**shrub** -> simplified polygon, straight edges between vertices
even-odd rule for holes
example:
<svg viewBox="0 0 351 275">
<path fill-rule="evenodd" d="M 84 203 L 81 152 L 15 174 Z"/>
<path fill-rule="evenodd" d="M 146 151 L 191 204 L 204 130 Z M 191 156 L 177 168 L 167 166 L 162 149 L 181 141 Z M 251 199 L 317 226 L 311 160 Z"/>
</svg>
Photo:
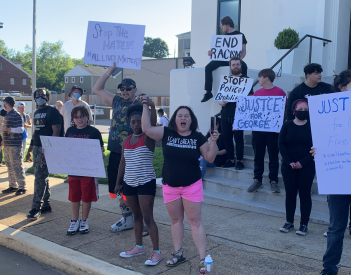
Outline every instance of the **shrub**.
<svg viewBox="0 0 351 275">
<path fill-rule="evenodd" d="M 294 30 L 289 27 L 288 29 L 283 29 L 283 31 L 279 32 L 277 37 L 274 42 L 274 46 L 278 49 L 289 49 L 295 45 L 299 40 L 299 34 Z"/>
</svg>

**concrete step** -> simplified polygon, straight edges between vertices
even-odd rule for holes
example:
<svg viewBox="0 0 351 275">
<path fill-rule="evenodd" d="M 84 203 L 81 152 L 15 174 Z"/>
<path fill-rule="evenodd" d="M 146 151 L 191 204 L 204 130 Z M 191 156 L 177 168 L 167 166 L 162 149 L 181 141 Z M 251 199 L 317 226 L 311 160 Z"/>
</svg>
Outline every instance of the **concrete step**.
<svg viewBox="0 0 351 275">
<path fill-rule="evenodd" d="M 246 155 L 244 155 L 243 161 L 245 168 L 250 169 L 253 171 L 254 167 L 254 156 Z M 269 171 L 269 159 L 270 158 L 266 157 L 264 159 L 264 171 Z M 279 172 L 281 168 L 281 160 L 279 157 Z M 268 157 L 268 154 L 267 155 Z"/>
</svg>

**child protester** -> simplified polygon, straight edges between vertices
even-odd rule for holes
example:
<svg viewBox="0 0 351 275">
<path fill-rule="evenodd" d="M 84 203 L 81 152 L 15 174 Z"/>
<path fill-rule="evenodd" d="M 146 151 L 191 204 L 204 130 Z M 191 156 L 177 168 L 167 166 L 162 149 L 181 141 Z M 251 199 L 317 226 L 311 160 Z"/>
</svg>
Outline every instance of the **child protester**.
<svg viewBox="0 0 351 275">
<path fill-rule="evenodd" d="M 68 176 L 69 192 L 69 200 L 71 201 L 72 215 L 71 224 L 67 232 L 68 235 L 74 235 L 78 232 L 81 234 L 89 233 L 89 229 L 88 218 L 91 207 L 91 202 L 96 202 L 98 199 L 98 183 L 97 178 L 71 175 Z M 89 114 L 85 106 L 77 106 L 72 109 L 71 116 L 71 122 L 73 126 L 67 129 L 65 137 L 74 138 L 99 139 L 102 151 L 102 158 L 104 158 L 104 147 L 102 137 L 100 131 L 92 126 L 88 125 L 89 118 Z M 79 210 L 81 200 L 82 202 L 82 220 L 79 220 Z"/>
<path fill-rule="evenodd" d="M 116 183 L 116 192 L 120 192 L 122 187 L 121 182 L 123 178 L 123 193 L 127 198 L 134 217 L 134 229 L 136 244 L 131 250 L 119 253 L 121 257 L 128 258 L 144 254 L 146 251 L 143 245 L 142 239 L 143 225 L 143 219 L 149 230 L 150 236 L 153 246 L 153 250 L 149 258 L 144 264 L 153 266 L 158 264 L 163 259 L 159 247 L 159 240 L 158 229 L 153 216 L 153 209 L 156 190 L 156 177 L 152 162 L 156 142 L 144 134 L 141 127 L 141 120 L 143 109 L 143 105 L 135 105 L 130 107 L 127 112 L 127 117 L 129 121 L 133 134 L 125 138 L 122 143 L 122 153 Z M 151 125 L 156 126 L 156 113 L 154 104 L 149 98 L 146 103 L 151 107 Z"/>
</svg>

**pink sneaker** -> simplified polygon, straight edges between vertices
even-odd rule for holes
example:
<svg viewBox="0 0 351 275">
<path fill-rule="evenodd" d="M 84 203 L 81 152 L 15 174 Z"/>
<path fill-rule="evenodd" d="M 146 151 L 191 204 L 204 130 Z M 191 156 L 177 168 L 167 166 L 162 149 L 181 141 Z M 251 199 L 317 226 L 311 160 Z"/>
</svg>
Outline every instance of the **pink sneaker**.
<svg viewBox="0 0 351 275">
<path fill-rule="evenodd" d="M 152 252 L 149 258 L 145 263 L 145 265 L 155 266 L 156 265 L 162 260 L 162 255 L 155 251 L 152 251 Z"/>
<path fill-rule="evenodd" d="M 144 248 L 141 249 L 135 245 L 131 250 L 125 252 L 121 252 L 120 255 L 121 257 L 128 258 L 144 254 L 146 252 Z"/>
</svg>

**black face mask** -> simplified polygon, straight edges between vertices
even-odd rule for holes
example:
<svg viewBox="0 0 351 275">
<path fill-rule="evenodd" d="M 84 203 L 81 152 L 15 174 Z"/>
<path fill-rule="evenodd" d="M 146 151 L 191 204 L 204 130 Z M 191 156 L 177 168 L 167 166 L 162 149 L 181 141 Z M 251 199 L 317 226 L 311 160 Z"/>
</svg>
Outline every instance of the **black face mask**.
<svg viewBox="0 0 351 275">
<path fill-rule="evenodd" d="M 304 120 L 309 119 L 309 111 L 297 111 L 296 109 L 295 114 L 296 118 L 298 118 L 298 119 L 303 121 Z"/>
</svg>

